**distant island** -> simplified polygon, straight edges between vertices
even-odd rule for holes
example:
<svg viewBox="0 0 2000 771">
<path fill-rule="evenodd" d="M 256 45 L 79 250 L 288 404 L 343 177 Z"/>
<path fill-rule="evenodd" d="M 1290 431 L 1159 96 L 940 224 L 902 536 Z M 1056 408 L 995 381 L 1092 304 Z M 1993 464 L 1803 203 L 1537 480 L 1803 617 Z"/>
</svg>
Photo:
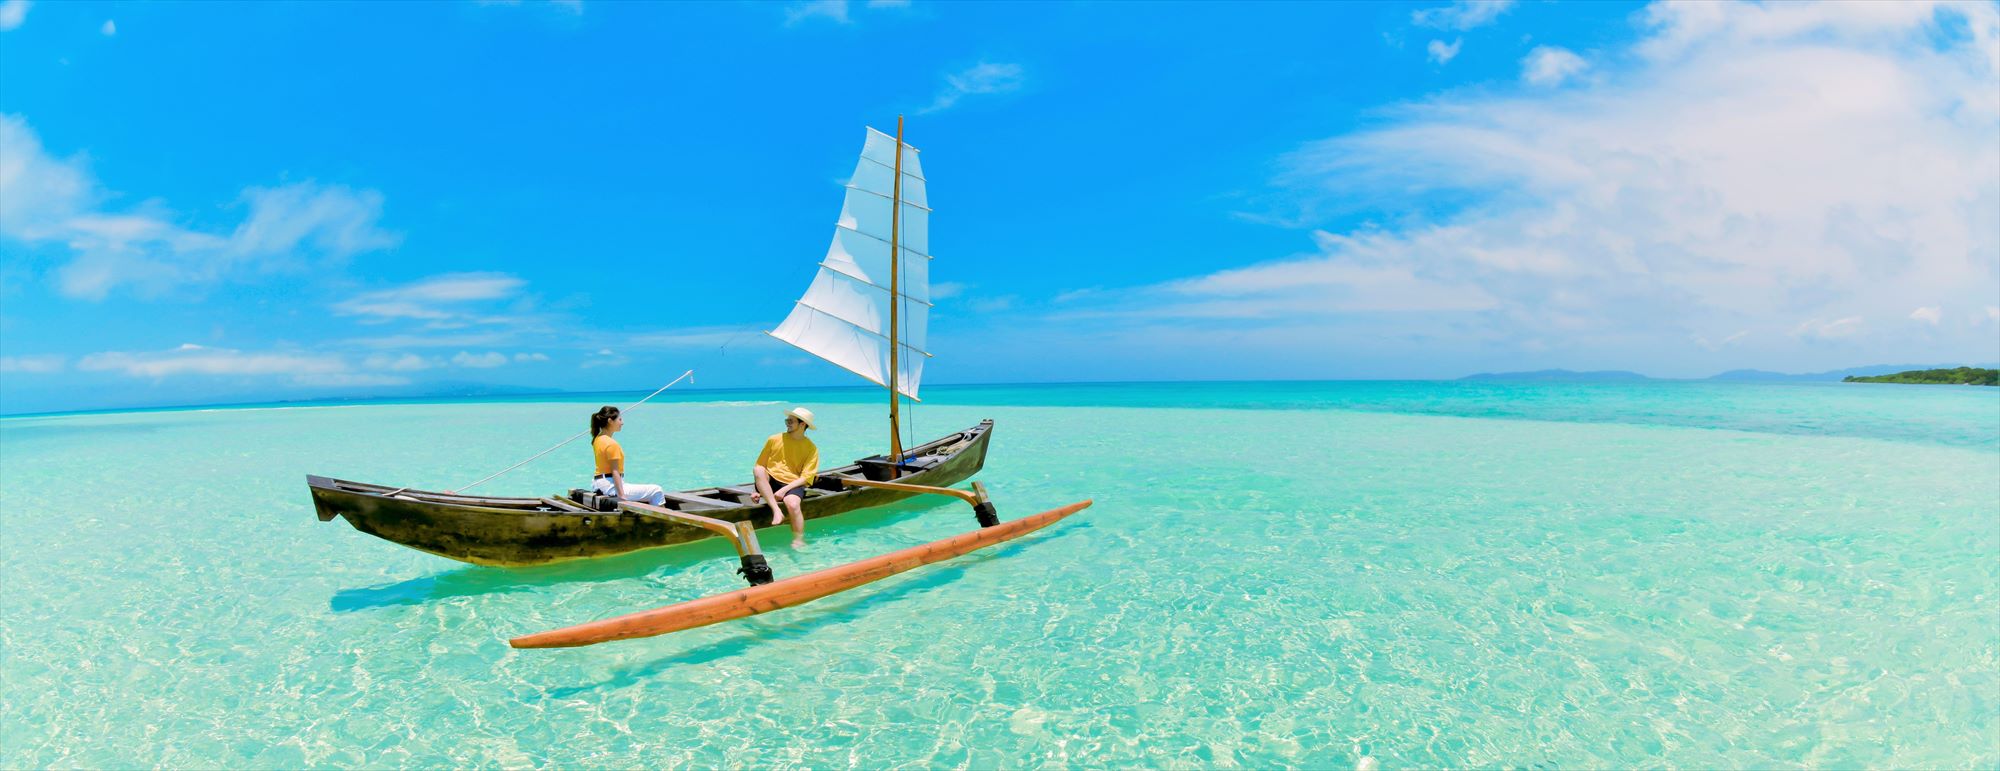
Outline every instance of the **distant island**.
<svg viewBox="0 0 2000 771">
<path fill-rule="evenodd" d="M 1630 382 L 1650 380 L 1647 376 L 1635 372 L 1610 370 L 1600 371 L 1575 371 L 1563 369 L 1551 369 L 1525 372 L 1480 373 L 1466 376 L 1458 379 L 1470 381 L 1549 382 Z"/>
<path fill-rule="evenodd" d="M 1932 364 L 1875 365 L 1809 373 L 1789 373 L 1752 369 L 1731 370 L 1704 378 L 1657 378 L 1636 372 L 1617 370 L 1582 371 L 1552 369 L 1518 372 L 1486 372 L 1460 377 L 1462 381 L 1607 383 L 1656 382 L 1826 383 L 1835 382 L 1900 382 L 1993 384 L 1978 379 L 1978 374 L 2000 368 L 1999 362 L 1985 369 Z M 1895 379 L 1927 373 L 1954 373 L 1972 372 L 1973 380 L 1940 379 L 1905 380 Z"/>
<path fill-rule="evenodd" d="M 2000 386 L 2000 370 L 1968 367 L 1958 367 L 1947 369 L 1914 370 L 1878 376 L 1846 376 L 1844 382 L 1971 385 Z"/>
</svg>

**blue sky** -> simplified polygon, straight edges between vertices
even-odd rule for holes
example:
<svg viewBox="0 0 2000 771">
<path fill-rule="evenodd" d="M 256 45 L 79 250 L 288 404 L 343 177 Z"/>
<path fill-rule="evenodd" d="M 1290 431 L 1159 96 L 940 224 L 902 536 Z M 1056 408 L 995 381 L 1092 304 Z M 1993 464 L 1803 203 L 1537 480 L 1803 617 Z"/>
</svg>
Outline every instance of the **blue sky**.
<svg viewBox="0 0 2000 771">
<path fill-rule="evenodd" d="M 1422 4 L 546 3 L 140 4 L 0 1 L 0 411 L 427 392 L 479 384 L 590 390 L 648 388 L 692 367 L 702 387 L 838 385 L 858 380 L 759 334 L 785 315 L 822 255 L 866 124 L 887 129 L 904 113 L 930 179 L 935 307 L 926 383 L 1178 379 L 1450 377 L 1483 370 L 1564 367 L 1695 377 L 1738 367 L 1807 371 L 1886 362 L 1983 362 L 2000 358 L 2000 25 L 1995 4 Z"/>
</svg>

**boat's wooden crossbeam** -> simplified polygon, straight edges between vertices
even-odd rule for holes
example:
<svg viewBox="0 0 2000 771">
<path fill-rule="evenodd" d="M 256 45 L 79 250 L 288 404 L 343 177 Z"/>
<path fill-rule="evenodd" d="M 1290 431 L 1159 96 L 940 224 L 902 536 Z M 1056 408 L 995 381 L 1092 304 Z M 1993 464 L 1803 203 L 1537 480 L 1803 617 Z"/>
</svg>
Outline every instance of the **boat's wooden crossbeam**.
<svg viewBox="0 0 2000 771">
<path fill-rule="evenodd" d="M 762 552 L 751 521 L 731 522 L 632 501 L 620 501 L 620 510 L 643 516 L 661 517 L 674 522 L 702 528 L 722 536 L 731 542 L 739 556 L 741 566 L 738 571 L 754 586 L 771 583 L 773 575 Z"/>
<path fill-rule="evenodd" d="M 933 494 L 956 498 L 970 504 L 976 504 L 980 501 L 974 493 L 956 489 L 895 482 L 879 481 L 855 478 L 842 478 L 842 484 L 860 487 L 868 487 L 923 494 Z"/>
<path fill-rule="evenodd" d="M 933 494 L 956 498 L 973 506 L 978 523 L 983 527 L 992 527 L 998 524 L 997 512 L 982 483 L 973 482 L 974 490 L 970 492 L 958 489 L 894 482 L 880 481 L 843 477 L 842 484 L 860 487 L 869 487 L 921 494 Z"/>
</svg>

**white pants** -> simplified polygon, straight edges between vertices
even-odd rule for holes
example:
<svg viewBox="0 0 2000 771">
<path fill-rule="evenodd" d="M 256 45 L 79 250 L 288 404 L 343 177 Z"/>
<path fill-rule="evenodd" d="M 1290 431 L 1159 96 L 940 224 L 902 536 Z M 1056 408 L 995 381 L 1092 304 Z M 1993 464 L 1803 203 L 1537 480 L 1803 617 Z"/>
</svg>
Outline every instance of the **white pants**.
<svg viewBox="0 0 2000 771">
<path fill-rule="evenodd" d="M 657 485 L 632 483 L 628 481 L 624 484 L 625 494 L 623 499 L 648 503 L 655 506 L 663 506 L 665 502 L 665 490 Z M 594 490 L 601 495 L 614 495 L 616 488 L 611 478 L 598 478 L 593 481 Z"/>
</svg>

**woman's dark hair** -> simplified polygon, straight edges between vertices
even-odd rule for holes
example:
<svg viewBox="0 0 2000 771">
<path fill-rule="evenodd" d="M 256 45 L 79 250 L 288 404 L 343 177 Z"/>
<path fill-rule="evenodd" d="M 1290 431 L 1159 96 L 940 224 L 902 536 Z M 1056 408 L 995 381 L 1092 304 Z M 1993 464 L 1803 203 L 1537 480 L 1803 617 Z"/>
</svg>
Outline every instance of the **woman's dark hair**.
<svg viewBox="0 0 2000 771">
<path fill-rule="evenodd" d="M 604 406 L 592 415 L 590 421 L 590 430 L 593 438 L 599 436 L 612 420 L 617 419 L 620 414 L 619 409 L 613 406 Z"/>
</svg>

